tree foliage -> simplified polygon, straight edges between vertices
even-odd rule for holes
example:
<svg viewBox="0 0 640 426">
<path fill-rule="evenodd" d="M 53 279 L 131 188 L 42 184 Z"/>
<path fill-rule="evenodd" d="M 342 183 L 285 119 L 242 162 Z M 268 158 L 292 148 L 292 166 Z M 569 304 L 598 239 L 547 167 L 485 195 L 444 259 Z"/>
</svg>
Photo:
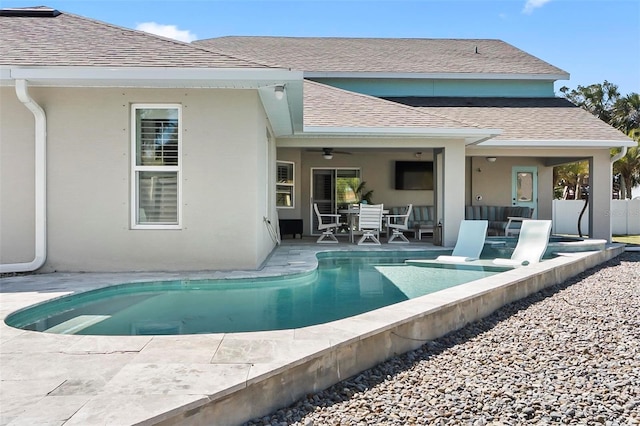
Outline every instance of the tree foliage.
<svg viewBox="0 0 640 426">
<path fill-rule="evenodd" d="M 347 204 L 359 203 L 363 201 L 372 205 L 372 197 L 374 190 L 368 190 L 366 187 L 366 181 L 361 181 L 360 178 L 338 178 L 337 183 L 338 203 L 346 205 Z"/>
<path fill-rule="evenodd" d="M 638 146 L 628 149 L 626 155 L 614 163 L 613 170 L 615 175 L 619 176 L 624 184 L 624 194 L 625 198 L 631 198 L 631 189 L 635 186 L 640 185 L 640 94 L 632 93 L 625 96 L 621 96 L 616 85 L 605 80 L 602 84 L 594 84 L 587 86 L 579 86 L 575 89 L 570 89 L 566 86 L 559 89 L 565 98 L 621 131 L 638 142 Z M 564 170 L 560 169 L 558 174 L 564 174 Z M 556 184 L 560 181 L 555 179 Z"/>
<path fill-rule="evenodd" d="M 613 109 L 616 102 L 620 96 L 617 86 L 605 80 L 603 84 L 594 84 L 587 86 L 579 86 L 575 89 L 570 90 L 566 85 L 559 90 L 564 94 L 565 98 L 584 109 L 588 111 L 605 122 L 610 123 Z"/>
<path fill-rule="evenodd" d="M 640 142 L 640 95 L 637 93 L 632 93 L 616 100 L 613 107 L 613 112 L 609 123 L 618 129 L 622 131 L 634 139 Z"/>
<path fill-rule="evenodd" d="M 584 197 L 584 188 L 588 185 L 589 171 L 588 161 L 581 161 L 558 166 L 553 168 L 554 190 L 554 198 L 559 199 L 580 199 Z"/>
</svg>

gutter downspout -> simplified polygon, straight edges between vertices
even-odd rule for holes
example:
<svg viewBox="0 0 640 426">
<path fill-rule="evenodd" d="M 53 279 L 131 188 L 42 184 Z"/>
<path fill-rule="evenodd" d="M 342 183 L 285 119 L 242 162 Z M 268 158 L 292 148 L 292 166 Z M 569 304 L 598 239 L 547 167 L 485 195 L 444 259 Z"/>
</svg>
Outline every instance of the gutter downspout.
<svg viewBox="0 0 640 426">
<path fill-rule="evenodd" d="M 31 98 L 28 92 L 28 86 L 26 80 L 20 79 L 15 81 L 16 94 L 19 100 L 34 114 L 35 124 L 35 241 L 35 256 L 32 262 L 8 264 L 0 264 L 0 273 L 23 272 L 29 272 L 37 270 L 45 263 L 47 253 L 46 200 L 46 128 L 47 126 L 46 115 L 42 107 Z"/>
<path fill-rule="evenodd" d="M 618 153 L 611 158 L 611 160 L 610 160 L 612 165 L 617 161 L 623 157 L 627 154 L 628 148 L 627 146 L 622 146 L 621 148 L 621 152 Z"/>
<path fill-rule="evenodd" d="M 622 158 L 627 154 L 628 148 L 627 146 L 622 146 L 621 149 L 621 151 L 613 156 L 610 161 L 612 168 L 614 163 Z"/>
</svg>

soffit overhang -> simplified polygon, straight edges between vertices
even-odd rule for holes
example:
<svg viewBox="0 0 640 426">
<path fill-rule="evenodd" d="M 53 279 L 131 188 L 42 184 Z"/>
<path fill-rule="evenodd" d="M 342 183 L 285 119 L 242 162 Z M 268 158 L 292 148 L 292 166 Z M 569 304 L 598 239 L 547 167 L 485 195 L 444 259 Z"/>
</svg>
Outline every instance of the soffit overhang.
<svg viewBox="0 0 640 426">
<path fill-rule="evenodd" d="M 490 148 L 511 149 L 562 149 L 567 148 L 578 149 L 601 148 L 619 148 L 624 146 L 629 147 L 633 147 L 637 146 L 637 142 L 629 138 L 628 140 L 591 140 L 587 139 L 581 140 L 492 140 L 483 141 L 472 148 L 477 149 Z"/>
<path fill-rule="evenodd" d="M 302 93 L 302 72 L 279 69 L 233 69 L 141 67 L 44 67 L 0 66 L 0 86 L 13 86 L 16 80 L 26 80 L 30 86 L 39 87 L 110 88 L 168 88 L 213 89 L 257 89 L 275 135 L 280 136 L 302 131 L 302 112 L 303 108 Z M 274 86 L 285 86 L 284 99 L 275 99 Z"/>
<path fill-rule="evenodd" d="M 369 139 L 394 139 L 393 146 L 402 146 L 406 140 L 437 141 L 462 141 L 467 145 L 477 144 L 499 135 L 502 132 L 498 129 L 464 129 L 403 127 L 399 128 L 387 127 L 382 128 L 364 127 L 317 127 L 305 126 L 303 132 L 279 138 L 277 142 L 277 147 L 299 147 L 303 148 L 314 147 L 321 147 L 323 142 L 319 141 L 319 145 L 315 145 L 317 139 L 353 139 L 353 146 L 366 146 L 368 142 L 358 140 Z M 408 146 L 415 146 L 416 142 L 408 142 Z"/>
</svg>

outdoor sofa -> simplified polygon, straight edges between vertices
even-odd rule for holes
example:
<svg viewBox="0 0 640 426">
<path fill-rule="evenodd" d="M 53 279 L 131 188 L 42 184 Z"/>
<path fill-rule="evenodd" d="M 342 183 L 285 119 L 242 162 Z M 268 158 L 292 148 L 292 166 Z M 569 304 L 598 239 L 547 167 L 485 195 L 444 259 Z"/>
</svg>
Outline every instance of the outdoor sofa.
<svg viewBox="0 0 640 426">
<path fill-rule="evenodd" d="M 522 220 L 531 218 L 533 214 L 533 208 L 518 206 L 465 206 L 465 220 L 488 220 L 488 235 L 517 235 L 522 224 Z"/>
<path fill-rule="evenodd" d="M 534 208 L 517 206 L 465 206 L 465 220 L 488 220 L 488 235 L 518 235 L 523 220 L 532 218 Z M 408 227 L 410 231 L 414 233 L 416 239 L 421 240 L 423 234 L 433 234 L 436 223 L 435 212 L 435 206 L 421 205 L 414 205 L 409 218 Z M 389 214 L 395 215 L 404 213 L 406 206 L 389 207 Z"/>
</svg>

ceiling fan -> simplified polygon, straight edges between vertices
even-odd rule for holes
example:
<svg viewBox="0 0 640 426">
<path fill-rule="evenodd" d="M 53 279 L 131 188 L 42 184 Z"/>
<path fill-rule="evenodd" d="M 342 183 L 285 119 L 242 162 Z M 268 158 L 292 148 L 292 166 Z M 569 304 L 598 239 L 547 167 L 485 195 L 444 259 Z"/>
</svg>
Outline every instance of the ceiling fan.
<svg viewBox="0 0 640 426">
<path fill-rule="evenodd" d="M 322 154 L 323 158 L 328 160 L 332 159 L 334 154 L 340 154 L 351 155 L 351 153 L 346 151 L 335 150 L 332 148 L 323 148 L 320 150 L 309 150 L 312 152 L 322 152 Z"/>
</svg>

